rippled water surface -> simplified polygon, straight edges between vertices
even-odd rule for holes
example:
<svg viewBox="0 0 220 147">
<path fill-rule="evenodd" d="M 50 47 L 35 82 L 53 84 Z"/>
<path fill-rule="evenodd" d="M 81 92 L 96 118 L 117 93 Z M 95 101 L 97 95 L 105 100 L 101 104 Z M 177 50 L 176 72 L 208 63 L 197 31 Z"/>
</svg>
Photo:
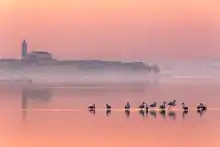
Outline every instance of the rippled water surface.
<svg viewBox="0 0 220 147">
<path fill-rule="evenodd" d="M 38 86 L 22 86 L 0 85 L 0 128 L 1 132 L 0 137 L 0 146 L 5 147 L 70 147 L 76 146 L 79 147 L 111 147 L 115 146 L 120 147 L 152 146 L 157 147 L 187 147 L 220 147 L 220 118 L 218 113 L 220 112 L 220 85 L 216 84 L 175 84 L 154 84 L 144 87 L 85 87 L 66 88 L 62 87 L 57 88 Z M 178 104 L 175 109 L 163 112 L 157 110 L 153 111 L 139 111 L 135 109 L 143 101 L 150 103 L 157 101 L 160 105 L 164 100 L 169 101 L 176 99 Z M 195 108 L 199 102 L 204 102 L 209 106 L 208 110 L 202 113 L 197 112 Z M 122 109 L 127 101 L 131 102 L 133 110 L 126 112 Z M 190 109 L 188 113 L 183 113 L 180 108 L 182 102 L 186 103 Z M 88 105 L 95 103 L 98 109 L 94 112 L 90 112 L 86 109 Z M 104 109 L 106 103 L 112 104 L 113 110 L 107 113 Z"/>
</svg>

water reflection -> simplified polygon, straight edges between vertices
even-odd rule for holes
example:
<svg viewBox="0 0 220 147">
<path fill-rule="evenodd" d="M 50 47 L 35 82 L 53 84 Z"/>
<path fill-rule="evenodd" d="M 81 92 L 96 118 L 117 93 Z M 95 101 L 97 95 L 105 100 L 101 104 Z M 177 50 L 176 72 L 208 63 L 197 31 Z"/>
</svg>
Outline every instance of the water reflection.
<svg viewBox="0 0 220 147">
<path fill-rule="evenodd" d="M 197 112 L 201 118 L 203 115 L 203 113 L 207 110 L 197 110 Z"/>
<path fill-rule="evenodd" d="M 93 109 L 89 109 L 91 110 L 87 110 L 91 113 L 89 114 L 95 115 L 96 113 L 97 112 Z"/>
<path fill-rule="evenodd" d="M 29 98 L 27 99 L 38 100 L 44 101 L 48 101 L 50 100 L 52 96 L 52 92 L 51 89 L 47 88 L 41 88 L 35 87 L 37 88 L 23 88 L 22 90 L 22 94 L 27 95 L 25 96 Z"/>
<path fill-rule="evenodd" d="M 154 117 L 155 119 L 157 116 L 157 114 L 155 110 L 150 110 L 150 115 Z"/>
<path fill-rule="evenodd" d="M 146 116 L 147 117 L 149 112 L 147 108 L 145 112 Z"/>
<path fill-rule="evenodd" d="M 139 94 L 143 94 L 144 93 L 148 90 L 146 84 L 145 86 L 143 85 L 136 86 L 132 85 L 134 86 L 111 86 L 95 87 L 97 86 L 91 87 L 93 86 L 85 87 L 78 87 L 80 88 L 75 87 L 70 89 L 63 89 L 67 92 L 61 94 L 64 96 L 69 95 L 69 94 L 74 95 L 80 97 L 85 97 L 93 95 L 91 96 L 97 97 L 116 96 L 123 95 L 127 93 Z M 151 84 L 148 85 L 151 89 L 153 85 Z"/>
<path fill-rule="evenodd" d="M 143 119 L 145 118 L 145 114 L 144 110 L 139 110 L 139 114 L 141 115 Z"/>
<path fill-rule="evenodd" d="M 4 146 L 17 147 L 46 147 L 44 146 L 58 147 L 64 145 L 65 147 L 76 146 L 91 146 L 89 147 L 102 146 L 110 147 L 119 146 L 123 146 L 130 147 L 147 145 L 157 147 L 161 146 L 178 147 L 192 146 L 199 147 L 220 147 L 219 141 L 220 131 L 219 126 L 220 120 L 217 116 L 219 112 L 219 98 L 220 94 L 219 87 L 213 87 L 206 89 L 203 86 L 202 89 L 192 87 L 166 86 L 161 85 L 154 89 L 150 87 L 143 94 L 142 91 L 128 92 L 114 92 L 114 90 L 102 92 L 102 90 L 88 93 L 86 90 L 79 90 L 78 95 L 76 89 L 68 88 L 52 88 L 52 97 L 46 92 L 42 92 L 45 97 L 40 94 L 38 88 L 23 88 L 23 92 L 19 86 L 12 89 L 9 86 L 3 89 L 0 88 L 1 98 L 1 127 L 3 142 L 0 143 Z M 149 112 L 144 109 L 144 113 L 132 109 L 125 111 L 124 104 L 128 101 L 134 106 L 138 106 L 141 101 L 156 101 L 158 102 L 175 97 L 178 102 L 184 101 L 188 101 L 189 105 L 198 104 L 196 103 L 204 99 L 210 107 L 206 112 L 202 111 L 197 112 L 196 106 L 189 110 L 188 114 L 182 111 L 180 103 L 173 111 L 177 114 L 173 114 L 166 109 L 163 112 L 157 109 L 153 112 Z M 88 103 L 96 103 L 99 108 L 96 111 L 88 112 L 87 107 Z M 113 106 L 112 111 L 106 111 L 104 106 L 107 102 Z M 31 109 L 31 111 L 20 112 L 21 107 L 23 109 Z M 45 104 L 47 109 L 40 109 L 41 112 L 36 112 L 41 108 L 45 108 Z M 27 120 L 22 122 L 22 113 L 24 120 L 27 118 Z M 164 137 L 158 138 L 158 134 Z M 213 98 L 209 96 L 214 93 Z M 201 127 L 204 133 L 201 133 Z"/>
<path fill-rule="evenodd" d="M 166 119 L 167 116 L 172 119 L 175 120 L 176 120 L 176 116 L 177 118 L 176 114 L 177 112 L 173 110 L 172 111 L 166 110 L 159 110 L 158 112 L 155 110 L 149 110 L 151 111 L 145 110 L 139 110 L 138 113 L 143 119 L 148 116 L 148 112 L 153 118 L 157 118 L 157 113 L 159 113 L 163 119 Z M 188 114 L 190 112 L 186 111 L 181 111 L 183 112 L 177 114 L 181 115 L 182 113 L 182 118 L 185 118 Z M 125 110 L 124 112 L 127 118 L 129 118 L 131 114 L 131 111 L 129 110 Z M 108 117 L 112 114 L 112 110 L 105 110 L 106 117 Z M 197 112 L 200 116 L 201 118 L 204 112 L 204 110 L 202 111 L 203 110 L 198 110 Z M 87 111 L 89 112 L 94 115 L 95 115 L 96 111 L 94 109 L 91 109 Z M 135 113 L 134 111 L 133 113 Z"/>
<path fill-rule="evenodd" d="M 111 110 L 106 110 L 106 115 L 108 118 L 111 114 Z"/>
<path fill-rule="evenodd" d="M 28 99 L 26 93 L 25 94 L 24 89 L 22 89 L 21 97 L 22 101 L 22 102 L 21 106 L 23 110 L 22 113 L 22 120 L 26 120 L 27 116 L 27 112 L 24 110 L 27 109 L 28 105 Z"/>
<path fill-rule="evenodd" d="M 160 114 L 165 120 L 166 116 L 166 111 L 164 110 L 160 110 Z"/>
<path fill-rule="evenodd" d="M 173 119 L 175 120 L 176 118 L 176 113 L 173 111 L 169 111 L 168 116 Z"/>
<path fill-rule="evenodd" d="M 185 117 L 188 113 L 188 111 L 183 111 L 182 113 L 182 117 L 185 118 Z"/>
<path fill-rule="evenodd" d="M 28 105 L 30 105 L 32 101 L 39 102 L 40 102 L 40 104 L 44 103 L 48 103 L 51 99 L 53 94 L 52 95 L 52 90 L 49 88 L 30 87 L 24 87 L 26 88 L 22 88 L 21 97 L 22 97 L 21 101 L 21 106 L 23 110 L 22 113 L 22 119 L 25 120 L 27 119 L 27 113 Z M 165 119 L 167 117 L 168 117 L 174 120 L 176 119 L 176 112 L 173 110 L 161 110 L 157 112 L 156 110 L 149 110 L 149 115 L 154 118 L 157 118 L 157 113 L 159 113 L 158 115 Z M 139 113 L 139 115 L 144 119 L 147 115 L 148 117 L 148 110 L 141 110 L 137 112 Z M 130 116 L 131 111 L 129 110 L 125 110 L 124 112 L 127 118 L 131 117 Z M 105 113 L 106 117 L 108 117 L 111 115 L 112 111 L 110 110 L 106 110 Z M 201 118 L 205 110 L 198 110 L 197 114 L 198 113 Z M 188 113 L 188 111 L 183 111 L 182 114 L 182 118 L 185 118 Z M 93 115 L 95 115 L 95 110 L 90 110 L 89 112 Z"/>
<path fill-rule="evenodd" d="M 21 94 L 21 98 L 22 102 L 21 107 L 23 111 L 22 112 L 22 119 L 25 120 L 27 119 L 27 112 L 29 100 L 39 100 L 44 102 L 48 102 L 51 98 L 52 97 L 52 93 L 51 89 L 47 88 L 22 88 Z"/>
<path fill-rule="evenodd" d="M 130 110 L 125 110 L 125 113 L 128 119 L 130 116 Z"/>
</svg>

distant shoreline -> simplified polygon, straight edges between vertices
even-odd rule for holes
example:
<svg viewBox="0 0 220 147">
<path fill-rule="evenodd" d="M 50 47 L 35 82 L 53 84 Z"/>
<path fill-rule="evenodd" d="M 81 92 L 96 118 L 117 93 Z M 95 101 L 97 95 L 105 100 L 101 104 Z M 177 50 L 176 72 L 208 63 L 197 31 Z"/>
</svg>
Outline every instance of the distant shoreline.
<svg viewBox="0 0 220 147">
<path fill-rule="evenodd" d="M 0 80 L 0 85 L 20 86 L 37 86 L 56 87 L 72 87 L 77 88 L 77 87 L 81 88 L 82 86 L 83 88 L 90 87 L 122 87 L 143 87 L 148 86 L 152 84 L 157 84 L 157 82 L 156 80 L 150 81 L 132 81 L 114 82 L 105 82 L 101 81 L 93 82 L 55 82 L 57 81 L 51 82 L 42 82 L 20 81 L 14 81 Z"/>
</svg>

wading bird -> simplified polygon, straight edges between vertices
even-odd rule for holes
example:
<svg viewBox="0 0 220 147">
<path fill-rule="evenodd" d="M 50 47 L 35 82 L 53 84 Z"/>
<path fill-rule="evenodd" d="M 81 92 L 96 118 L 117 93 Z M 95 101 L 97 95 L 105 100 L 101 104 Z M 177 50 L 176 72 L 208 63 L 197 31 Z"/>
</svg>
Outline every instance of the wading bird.
<svg viewBox="0 0 220 147">
<path fill-rule="evenodd" d="M 106 104 L 106 110 L 110 110 L 111 108 L 112 107 L 108 104 Z"/>
<path fill-rule="evenodd" d="M 188 111 L 188 107 L 184 104 L 186 103 L 182 103 L 182 108 L 184 111 Z"/>
<path fill-rule="evenodd" d="M 164 101 L 162 105 L 159 106 L 159 109 L 165 109 L 166 107 L 166 102 Z"/>
<path fill-rule="evenodd" d="M 132 107 L 131 106 L 129 102 L 127 102 L 125 106 L 125 109 L 128 110 Z"/>
<path fill-rule="evenodd" d="M 153 103 L 150 105 L 148 106 L 151 108 L 156 108 L 157 104 L 155 101 L 154 103 Z"/>
<path fill-rule="evenodd" d="M 197 107 L 198 110 L 207 110 L 207 107 L 202 103 L 200 103 Z"/>
<path fill-rule="evenodd" d="M 145 102 L 143 102 L 138 108 L 142 110 L 143 109 L 145 108 Z"/>
<path fill-rule="evenodd" d="M 149 108 L 147 103 L 145 103 L 145 108 L 147 112 L 148 109 Z"/>
<path fill-rule="evenodd" d="M 93 110 L 95 110 L 96 107 L 94 103 L 92 106 L 91 104 L 88 108 L 88 109 Z"/>
<path fill-rule="evenodd" d="M 174 100 L 168 103 L 169 109 L 171 107 L 175 107 L 176 105 L 176 100 Z"/>
</svg>

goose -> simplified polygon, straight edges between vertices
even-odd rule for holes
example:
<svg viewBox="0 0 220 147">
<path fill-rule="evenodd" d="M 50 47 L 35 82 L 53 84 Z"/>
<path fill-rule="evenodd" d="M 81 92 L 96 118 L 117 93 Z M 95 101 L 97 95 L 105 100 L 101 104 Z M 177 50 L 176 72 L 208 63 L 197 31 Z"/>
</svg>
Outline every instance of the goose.
<svg viewBox="0 0 220 147">
<path fill-rule="evenodd" d="M 200 103 L 197 107 L 198 110 L 207 110 L 207 107 L 202 103 Z"/>
<path fill-rule="evenodd" d="M 182 108 L 184 111 L 188 111 L 188 107 L 184 104 L 186 103 L 182 103 Z"/>
<path fill-rule="evenodd" d="M 95 104 L 91 105 L 88 107 L 88 109 L 93 110 L 95 109 Z"/>
<path fill-rule="evenodd" d="M 108 104 L 106 104 L 106 110 L 110 110 L 111 108 L 112 107 Z"/>
<path fill-rule="evenodd" d="M 127 110 L 131 108 L 131 106 L 129 102 L 127 102 L 125 106 L 126 111 Z"/>
<path fill-rule="evenodd" d="M 146 108 L 145 107 L 145 102 L 144 102 L 137 108 L 142 109 Z"/>
<path fill-rule="evenodd" d="M 204 104 L 202 107 L 203 112 L 204 111 L 208 109 L 207 108 Z"/>
<path fill-rule="evenodd" d="M 155 101 L 154 103 L 153 103 L 150 105 L 148 106 L 151 108 L 156 108 L 157 104 Z"/>
<path fill-rule="evenodd" d="M 203 105 L 201 102 L 197 107 L 197 109 L 201 109 Z"/>
<path fill-rule="evenodd" d="M 159 109 L 165 109 L 166 107 L 166 102 L 164 101 L 162 105 L 159 106 Z"/>
<path fill-rule="evenodd" d="M 147 103 L 145 103 L 145 109 L 148 110 L 148 108 L 149 108 Z"/>
<path fill-rule="evenodd" d="M 176 100 L 174 100 L 172 101 L 167 104 L 169 107 L 170 108 L 171 107 L 175 107 L 176 105 Z"/>
</svg>

